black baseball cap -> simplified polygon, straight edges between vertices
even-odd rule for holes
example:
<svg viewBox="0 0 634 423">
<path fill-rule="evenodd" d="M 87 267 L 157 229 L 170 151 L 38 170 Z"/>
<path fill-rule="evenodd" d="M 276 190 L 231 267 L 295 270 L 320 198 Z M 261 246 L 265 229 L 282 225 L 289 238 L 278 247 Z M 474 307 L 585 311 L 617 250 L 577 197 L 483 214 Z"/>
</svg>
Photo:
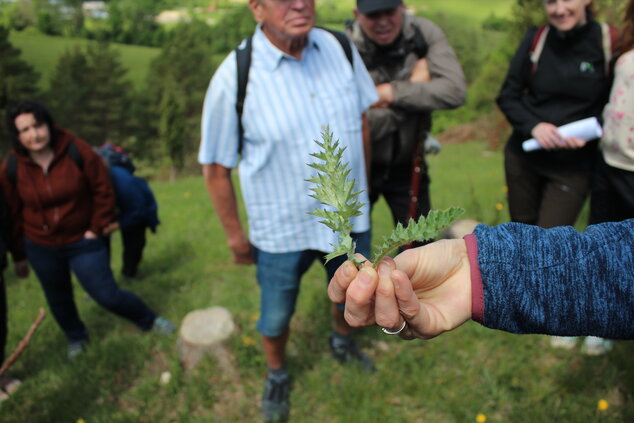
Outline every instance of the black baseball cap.
<svg viewBox="0 0 634 423">
<path fill-rule="evenodd" d="M 358 12 L 363 14 L 367 14 L 383 10 L 396 8 L 402 4 L 402 0 L 357 0 L 357 8 Z"/>
</svg>

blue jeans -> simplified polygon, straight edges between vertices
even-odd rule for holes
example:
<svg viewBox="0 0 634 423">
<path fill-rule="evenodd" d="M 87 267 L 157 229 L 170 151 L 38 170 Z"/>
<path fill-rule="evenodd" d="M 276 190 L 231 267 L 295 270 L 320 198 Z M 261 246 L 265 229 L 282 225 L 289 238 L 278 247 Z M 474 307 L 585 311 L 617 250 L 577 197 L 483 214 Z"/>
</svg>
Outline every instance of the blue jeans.
<svg viewBox="0 0 634 423">
<path fill-rule="evenodd" d="M 71 282 L 71 269 L 87 293 L 100 305 L 110 311 L 135 323 L 142 331 L 151 330 L 156 315 L 141 299 L 131 292 L 120 289 L 117 285 L 110 267 L 108 251 L 104 237 L 96 239 L 85 239 L 60 247 L 47 247 L 25 240 L 25 246 L 27 257 L 40 282 L 53 315 L 70 342 L 86 340 L 88 336 L 86 328 L 80 319 L 73 295 L 73 288 Z"/>
<path fill-rule="evenodd" d="M 315 260 L 320 260 L 327 272 L 327 282 L 331 279 L 338 267 L 346 260 L 346 256 L 340 256 L 326 263 L 324 259 L 325 253 L 320 251 L 312 250 L 284 253 L 268 253 L 256 248 L 255 252 L 257 280 L 260 286 L 260 317 L 257 323 L 257 328 L 261 334 L 267 337 L 277 337 L 286 330 L 295 311 L 296 300 L 299 293 L 301 276 L 307 271 Z M 371 231 L 361 233 L 355 233 L 351 236 L 356 241 L 356 251 L 369 258 L 370 248 Z"/>
</svg>

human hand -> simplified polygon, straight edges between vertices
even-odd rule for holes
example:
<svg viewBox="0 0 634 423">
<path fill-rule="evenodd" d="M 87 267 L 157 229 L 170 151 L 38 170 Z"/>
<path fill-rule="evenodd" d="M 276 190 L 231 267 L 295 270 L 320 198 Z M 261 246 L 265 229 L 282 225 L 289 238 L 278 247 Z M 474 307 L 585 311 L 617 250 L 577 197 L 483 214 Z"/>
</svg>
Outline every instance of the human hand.
<svg viewBox="0 0 634 423">
<path fill-rule="evenodd" d="M 21 260 L 14 263 L 14 267 L 16 275 L 19 278 L 27 278 L 29 275 L 29 268 L 27 260 Z"/>
<path fill-rule="evenodd" d="M 97 234 L 96 234 L 92 231 L 91 230 L 87 230 L 84 234 L 84 238 L 87 239 L 94 239 L 98 238 Z"/>
<path fill-rule="evenodd" d="M 541 122 L 534 127 L 531 131 L 531 135 L 536 139 L 543 148 L 547 150 L 558 149 L 575 149 L 583 147 L 586 143 L 584 141 L 576 137 L 562 137 L 556 126 L 545 122 Z"/>
<path fill-rule="evenodd" d="M 251 243 L 245 236 L 241 235 L 241 236 L 234 238 L 228 240 L 228 245 L 232 253 L 232 258 L 234 263 L 244 265 L 250 265 L 255 263 L 253 256 L 253 248 Z"/>
<path fill-rule="evenodd" d="M 421 57 L 417 62 L 411 73 L 410 78 L 409 77 L 410 82 L 425 83 L 430 81 L 431 77 L 426 59 Z"/>
<path fill-rule="evenodd" d="M 370 107 L 374 108 L 387 108 L 393 103 L 394 99 L 394 94 L 392 85 L 389 83 L 383 83 L 375 86 L 378 96 L 379 94 L 379 99 Z"/>
<path fill-rule="evenodd" d="M 344 263 L 336 272 L 328 287 L 329 296 L 332 301 L 346 304 L 344 316 L 352 327 L 367 326 L 375 324 L 393 330 L 400 328 L 404 320 L 408 326 L 400 335 L 407 339 L 416 338 L 428 339 L 455 328 L 471 318 L 471 292 L 470 269 L 465 242 L 461 240 L 442 240 L 419 248 L 407 250 L 400 254 L 394 259 L 386 259 L 379 264 L 377 271 L 367 264 L 358 271 L 351 262 Z"/>
<path fill-rule="evenodd" d="M 116 220 L 115 222 L 112 222 L 105 227 L 102 232 L 104 236 L 106 236 L 119 229 L 119 224 Z"/>
</svg>

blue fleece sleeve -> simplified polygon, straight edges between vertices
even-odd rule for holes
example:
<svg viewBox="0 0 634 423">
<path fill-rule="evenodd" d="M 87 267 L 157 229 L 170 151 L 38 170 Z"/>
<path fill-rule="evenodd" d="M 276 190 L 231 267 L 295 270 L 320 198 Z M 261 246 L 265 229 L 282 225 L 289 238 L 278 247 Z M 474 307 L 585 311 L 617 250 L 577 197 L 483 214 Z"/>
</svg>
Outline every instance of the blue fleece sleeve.
<svg viewBox="0 0 634 423">
<path fill-rule="evenodd" d="M 634 226 L 634 218 L 620 223 L 608 223 L 590 226 L 583 234 L 570 227 L 548 229 L 513 223 L 490 227 L 481 224 L 475 230 L 478 246 L 478 259 L 484 291 L 484 326 L 516 333 L 537 333 L 557 335 L 593 335 L 608 338 L 634 339 Z"/>
</svg>

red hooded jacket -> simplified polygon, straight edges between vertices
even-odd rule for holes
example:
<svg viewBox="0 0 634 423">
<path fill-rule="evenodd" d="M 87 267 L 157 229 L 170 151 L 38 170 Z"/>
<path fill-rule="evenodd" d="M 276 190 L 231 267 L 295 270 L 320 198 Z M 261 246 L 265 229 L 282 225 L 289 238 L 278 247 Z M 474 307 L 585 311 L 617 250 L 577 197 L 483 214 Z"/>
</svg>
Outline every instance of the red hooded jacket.
<svg viewBox="0 0 634 423">
<path fill-rule="evenodd" d="M 37 244 L 52 247 L 60 247 L 80 240 L 88 229 L 100 236 L 105 227 L 115 220 L 115 197 L 108 170 L 100 156 L 84 141 L 76 137 L 69 131 L 59 127 L 55 128 L 56 136 L 55 154 L 47 172 L 31 160 L 30 156 L 13 150 L 18 162 L 15 187 L 8 179 L 5 159 L 0 167 L 0 182 L 11 210 L 13 226 L 12 237 L 14 260 L 24 259 L 23 242 L 24 237 Z M 71 139 L 83 159 L 83 169 L 66 153 Z"/>
</svg>

